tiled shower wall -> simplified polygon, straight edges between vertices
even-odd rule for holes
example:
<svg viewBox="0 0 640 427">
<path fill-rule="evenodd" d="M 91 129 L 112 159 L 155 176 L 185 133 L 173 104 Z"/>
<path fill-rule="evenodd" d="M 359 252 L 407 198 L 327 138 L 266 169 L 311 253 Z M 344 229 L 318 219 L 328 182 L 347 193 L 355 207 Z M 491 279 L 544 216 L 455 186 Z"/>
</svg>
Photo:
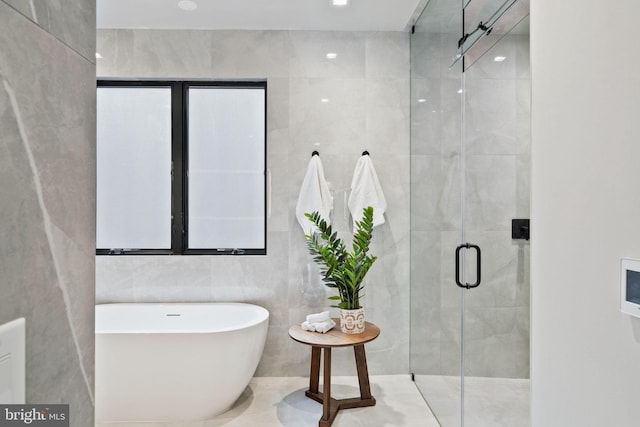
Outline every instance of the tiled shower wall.
<svg viewBox="0 0 640 427">
<path fill-rule="evenodd" d="M 287 332 L 292 323 L 303 321 L 306 314 L 328 309 L 327 292 L 306 249 L 302 231 L 295 218 L 295 206 L 302 180 L 312 151 L 319 150 L 334 197 L 333 222 L 345 237 L 350 229 L 346 200 L 355 164 L 364 149 L 370 151 L 389 205 L 386 215 L 387 222 L 375 229 L 372 250 L 379 258 L 366 279 L 365 306 L 368 319 L 381 327 L 382 335 L 367 346 L 370 373 L 380 374 L 407 373 L 409 361 L 409 41 L 407 33 L 393 32 L 215 31 L 152 30 L 98 30 L 97 50 L 103 58 L 97 61 L 97 77 L 238 79 L 247 78 L 264 78 L 268 80 L 267 161 L 272 178 L 271 213 L 268 219 L 268 256 L 103 256 L 96 259 L 96 302 L 201 301 L 244 301 L 262 305 L 270 311 L 270 326 L 264 355 L 256 374 L 260 376 L 308 375 L 308 350 L 290 339 Z M 335 372 L 345 374 L 355 374 L 353 354 L 347 350 L 334 352 Z M 325 57 L 328 52 L 337 52 L 337 59 L 330 60 Z"/>
<path fill-rule="evenodd" d="M 465 374 L 475 376 L 528 378 L 529 371 L 529 242 L 511 239 L 511 218 L 529 218 L 530 182 L 530 83 L 528 34 L 507 36 L 465 73 L 465 108 L 464 127 L 466 144 L 465 241 L 477 244 L 482 248 L 482 285 L 465 292 Z M 461 291 L 454 283 L 455 249 L 461 242 L 463 224 L 461 195 L 462 151 L 462 77 L 460 64 L 450 67 L 459 34 L 418 31 L 412 38 L 412 208 L 412 293 L 411 368 L 417 374 L 459 375 L 460 369 L 460 327 Z M 472 283 L 475 276 L 475 264 L 467 269 Z M 505 56 L 504 62 L 494 61 L 495 56 Z"/>
<path fill-rule="evenodd" d="M 0 241 L 0 324 L 21 317 L 26 317 L 26 400 L 30 403 L 69 403 L 71 426 L 84 427 L 93 425 L 94 275 L 95 243 L 95 36 L 95 3 L 87 1 L 38 1 L 0 0 Z"/>
</svg>

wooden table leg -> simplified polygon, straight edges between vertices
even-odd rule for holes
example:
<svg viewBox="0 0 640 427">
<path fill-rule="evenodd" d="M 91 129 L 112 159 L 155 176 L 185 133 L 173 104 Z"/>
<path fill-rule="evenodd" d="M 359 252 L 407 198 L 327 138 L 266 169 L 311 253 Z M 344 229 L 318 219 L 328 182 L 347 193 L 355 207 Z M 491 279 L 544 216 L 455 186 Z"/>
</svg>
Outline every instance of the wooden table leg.
<svg viewBox="0 0 640 427">
<path fill-rule="evenodd" d="M 331 348 L 325 346 L 324 351 L 324 364 L 323 395 L 323 415 L 320 424 L 321 427 L 323 426 L 323 422 L 330 426 L 333 421 L 333 418 L 335 418 L 335 412 L 332 418 L 331 409 Z"/>
<path fill-rule="evenodd" d="M 368 371 L 365 352 L 364 345 L 355 345 L 354 348 L 355 357 L 358 376 L 361 399 L 372 399 L 370 387 Z"/>
<path fill-rule="evenodd" d="M 319 389 L 320 360 L 321 352 L 321 348 L 313 346 L 312 348 L 311 357 L 310 378 L 309 391 L 313 393 L 318 393 Z"/>
</svg>

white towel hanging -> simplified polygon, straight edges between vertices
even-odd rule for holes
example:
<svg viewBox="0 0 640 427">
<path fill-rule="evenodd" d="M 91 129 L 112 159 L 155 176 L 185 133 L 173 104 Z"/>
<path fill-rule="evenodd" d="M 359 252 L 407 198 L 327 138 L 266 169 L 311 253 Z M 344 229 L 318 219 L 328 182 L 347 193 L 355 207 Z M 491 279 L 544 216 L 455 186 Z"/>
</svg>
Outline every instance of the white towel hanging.
<svg viewBox="0 0 640 427">
<path fill-rule="evenodd" d="M 351 186 L 351 193 L 349 197 L 348 204 L 355 226 L 355 221 L 361 221 L 363 214 L 363 209 L 371 205 L 374 211 L 373 220 L 374 227 L 384 223 L 385 221 L 384 214 L 387 207 L 387 203 L 372 162 L 368 152 L 364 152 L 356 164 Z"/>
<path fill-rule="evenodd" d="M 327 183 L 325 179 L 322 163 L 318 154 L 315 151 L 309 162 L 306 173 L 300 191 L 296 207 L 296 217 L 305 234 L 311 234 L 316 228 L 314 224 L 303 214 L 318 211 L 324 220 L 330 223 L 330 214 L 333 207 L 333 199 Z"/>
</svg>

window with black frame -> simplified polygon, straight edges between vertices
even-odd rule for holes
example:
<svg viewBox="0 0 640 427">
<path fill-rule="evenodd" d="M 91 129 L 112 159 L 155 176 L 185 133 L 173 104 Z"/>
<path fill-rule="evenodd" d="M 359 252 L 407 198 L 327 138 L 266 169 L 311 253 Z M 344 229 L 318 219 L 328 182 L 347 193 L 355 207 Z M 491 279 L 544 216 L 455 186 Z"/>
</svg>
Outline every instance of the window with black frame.
<svg viewBox="0 0 640 427">
<path fill-rule="evenodd" d="M 266 82 L 156 81 L 113 81 L 99 80 L 97 92 L 97 187 L 96 252 L 100 255 L 164 254 L 266 254 Z"/>
</svg>

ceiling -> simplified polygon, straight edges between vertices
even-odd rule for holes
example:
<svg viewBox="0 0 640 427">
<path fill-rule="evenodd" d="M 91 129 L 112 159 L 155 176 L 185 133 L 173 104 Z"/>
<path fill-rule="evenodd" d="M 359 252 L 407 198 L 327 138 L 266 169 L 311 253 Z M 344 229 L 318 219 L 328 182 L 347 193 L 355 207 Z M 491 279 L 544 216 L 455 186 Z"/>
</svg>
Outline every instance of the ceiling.
<svg viewBox="0 0 640 427">
<path fill-rule="evenodd" d="M 425 0 L 349 0 L 347 6 L 333 6 L 330 0 L 192 0 L 198 7 L 192 11 L 186 11 L 178 7 L 179 0 L 97 0 L 97 28 L 195 29 L 293 30 L 342 31 L 406 31 L 413 20 L 417 7 L 426 3 Z"/>
</svg>

